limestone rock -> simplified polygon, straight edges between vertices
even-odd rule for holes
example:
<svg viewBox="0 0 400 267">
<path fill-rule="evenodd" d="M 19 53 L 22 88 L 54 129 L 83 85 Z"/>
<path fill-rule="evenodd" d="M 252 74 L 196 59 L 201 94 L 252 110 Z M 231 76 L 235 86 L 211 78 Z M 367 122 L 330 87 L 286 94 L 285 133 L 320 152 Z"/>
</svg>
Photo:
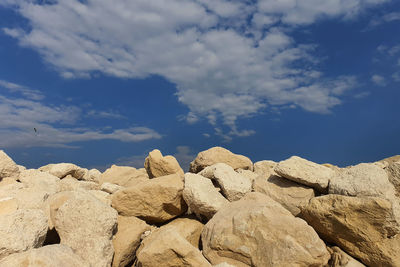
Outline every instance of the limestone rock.
<svg viewBox="0 0 400 267">
<path fill-rule="evenodd" d="M 165 231 L 168 229 L 170 229 L 177 233 L 185 239 L 191 244 L 195 247 L 198 248 L 199 246 L 200 238 L 204 225 L 200 222 L 199 221 L 194 219 L 194 218 L 187 217 L 185 218 L 178 218 L 159 228 L 160 230 Z"/>
<path fill-rule="evenodd" d="M 400 198 L 400 160 L 398 161 L 390 162 L 386 168 L 384 169 L 387 171 L 389 180 L 393 185 L 396 191 L 396 195 Z"/>
<path fill-rule="evenodd" d="M 234 171 L 232 167 L 226 164 L 222 163 L 218 163 L 213 165 L 209 166 L 202 170 L 199 174 L 203 176 L 216 181 L 220 187 L 224 195 L 229 201 L 233 201 L 238 200 L 243 197 L 246 193 L 251 191 L 252 182 L 247 178 L 241 175 Z"/>
<path fill-rule="evenodd" d="M 278 203 L 267 196 L 256 192 L 249 193 L 241 200 L 229 203 L 217 212 L 214 216 L 205 226 L 202 233 L 203 254 L 212 264 L 227 263 L 238 267 L 251 266 L 322 266 L 328 262 L 330 255 L 324 243 L 313 229 L 303 220 L 295 217 Z"/>
<path fill-rule="evenodd" d="M 43 211 L 35 209 L 21 209 L 13 213 L 0 216 L 0 260 L 11 254 L 25 251 L 29 249 L 42 246 L 46 236 L 48 227 L 46 218 Z"/>
<path fill-rule="evenodd" d="M 100 189 L 100 185 L 98 183 L 90 181 L 80 181 L 70 176 L 68 176 L 64 178 L 59 182 L 60 187 L 60 191 L 68 191 L 87 190 L 98 190 Z"/>
<path fill-rule="evenodd" d="M 321 192 L 326 192 L 329 183 L 331 179 L 335 177 L 336 173 L 335 171 L 327 167 L 307 160 L 296 156 L 292 156 L 292 157 L 286 160 L 279 162 L 274 169 L 278 175 L 298 183 L 308 186 L 312 187 Z"/>
<path fill-rule="evenodd" d="M 201 175 L 190 173 L 185 173 L 185 187 L 183 191 L 183 197 L 188 206 L 192 212 L 196 214 L 200 218 L 203 216 L 209 219 L 223 206 L 228 203 L 228 200 L 223 197 L 213 185 L 210 179 L 205 178 Z"/>
<path fill-rule="evenodd" d="M 12 213 L 18 210 L 18 200 L 12 197 L 2 197 L 4 198 L 0 198 L 0 216 Z"/>
<path fill-rule="evenodd" d="M 82 168 L 74 164 L 70 163 L 60 163 L 56 164 L 50 164 L 43 166 L 39 168 L 40 171 L 47 172 L 61 179 L 69 175 L 77 179 L 82 179 L 82 178 L 85 174 L 85 170 Z"/>
<path fill-rule="evenodd" d="M 116 234 L 113 239 L 113 244 L 115 252 L 113 260 L 112 267 L 124 267 L 128 265 L 135 257 L 135 253 L 140 244 L 141 240 L 141 235 L 146 231 L 150 230 L 150 226 L 143 221 L 133 216 L 129 217 L 122 216 L 118 216 L 118 230 Z"/>
<path fill-rule="evenodd" d="M 365 265 L 356 260 L 350 256 L 338 247 L 334 246 L 335 247 L 328 248 L 331 254 L 330 267 L 365 267 Z"/>
<path fill-rule="evenodd" d="M 395 218 L 391 203 L 384 199 L 376 197 L 365 197 L 361 198 L 337 195 L 327 195 L 319 197 L 313 198 L 309 203 L 302 211 L 300 215 L 303 218 L 327 241 L 338 245 L 351 255 L 359 259 L 368 266 L 400 266 L 400 227 Z"/>
<path fill-rule="evenodd" d="M 111 196 L 109 193 L 103 191 L 97 190 L 88 190 L 89 193 L 105 204 L 109 206 L 111 206 L 112 203 Z"/>
<path fill-rule="evenodd" d="M 14 254 L 7 257 L 0 261 L 0 267 L 25 267 L 29 266 L 36 267 L 53 267 L 57 266 L 68 267 L 88 267 L 90 266 L 86 263 L 67 246 L 57 244 L 55 245 L 50 245 L 35 249 L 32 249 L 28 251 Z"/>
<path fill-rule="evenodd" d="M 43 206 L 43 210 L 46 215 L 48 222 L 49 230 L 54 230 L 55 218 L 58 210 L 65 202 L 71 198 L 73 198 L 75 195 L 80 193 L 81 192 L 66 191 L 62 191 L 51 196 L 46 200 Z"/>
<path fill-rule="evenodd" d="M 119 190 L 123 189 L 124 187 L 119 185 L 106 182 L 102 184 L 100 189 L 105 192 L 112 194 L 118 191 Z"/>
<path fill-rule="evenodd" d="M 82 180 L 94 182 L 99 183 L 100 178 L 101 176 L 101 172 L 99 170 L 95 169 L 89 169 L 91 170 L 84 169 L 85 171 L 85 173 L 83 177 L 82 176 Z"/>
<path fill-rule="evenodd" d="M 75 253 L 80 256 L 86 261 L 93 266 L 104 267 L 111 265 L 114 252 L 112 241 L 113 233 L 117 225 L 117 212 L 113 209 L 87 193 L 81 192 L 74 192 L 74 196 L 69 199 L 59 207 L 55 217 L 55 228 L 60 237 L 61 243 L 72 248 Z"/>
<path fill-rule="evenodd" d="M 236 266 L 229 264 L 225 262 L 215 265 L 212 266 L 214 267 L 236 267 Z"/>
<path fill-rule="evenodd" d="M 3 186 L 7 186 L 11 184 L 19 184 L 21 183 L 17 182 L 16 178 L 10 177 L 5 177 L 7 178 L 2 178 L 4 179 L 0 180 L 0 190 L 1 190 Z"/>
<path fill-rule="evenodd" d="M 252 182 L 259 176 L 258 174 L 254 172 L 249 170 L 237 169 L 236 172 L 242 176 L 247 178 L 250 182 Z"/>
<path fill-rule="evenodd" d="M 190 172 L 197 173 L 204 169 L 205 167 L 213 165 L 217 163 L 224 163 L 230 166 L 234 169 L 239 169 L 239 168 L 247 170 L 253 170 L 253 165 L 250 159 L 242 155 L 237 155 L 226 149 L 221 147 L 214 147 L 207 150 L 200 152 L 197 156 L 194 161 L 191 162 L 190 167 Z"/>
<path fill-rule="evenodd" d="M 0 180 L 6 177 L 17 177 L 19 174 L 19 169 L 16 163 L 2 150 L 0 150 Z"/>
<path fill-rule="evenodd" d="M 57 177 L 51 174 L 46 172 L 42 172 L 34 169 L 28 169 L 30 170 L 25 170 L 20 173 L 19 180 L 26 185 L 28 186 L 26 187 L 36 188 L 40 190 L 48 192 L 50 195 L 56 193 L 60 191 L 60 184 L 59 186 L 60 179 Z"/>
<path fill-rule="evenodd" d="M 169 156 L 163 156 L 159 150 L 155 149 L 149 153 L 148 157 L 146 157 L 144 165 L 149 177 L 151 178 L 164 176 L 176 173 L 182 174 L 183 176 L 183 171 L 180 166 L 176 159 L 172 156 L 168 155 Z"/>
<path fill-rule="evenodd" d="M 295 217 L 301 212 L 300 207 L 308 204 L 309 200 L 315 196 L 313 189 L 296 183 L 281 177 L 272 175 L 268 178 L 263 177 L 265 176 L 260 176 L 255 179 L 253 183 L 253 191 L 262 193 L 270 197 L 279 203 L 285 208 L 291 212 Z"/>
<path fill-rule="evenodd" d="M 259 161 L 255 163 L 254 164 L 254 173 L 255 173 L 264 177 L 268 179 L 271 175 L 275 175 L 276 176 L 278 175 L 274 170 L 277 164 L 276 162 L 269 160 L 262 160 L 264 161 Z"/>
<path fill-rule="evenodd" d="M 19 209 L 41 209 L 43 206 L 46 200 L 49 196 L 49 193 L 38 188 L 27 188 L 24 184 L 20 183 L 14 183 L 16 184 L 11 184 L 7 186 L 0 187 L 0 199 L 9 197 L 17 199 Z"/>
<path fill-rule="evenodd" d="M 140 182 L 147 181 L 149 178 L 145 170 L 138 169 L 131 167 L 113 165 L 103 173 L 102 172 L 101 176 L 99 180 L 99 184 L 101 185 L 106 182 L 126 187 L 138 185 Z"/>
<path fill-rule="evenodd" d="M 112 206 L 118 211 L 120 215 L 127 216 L 135 216 L 143 219 L 149 223 L 157 223 L 164 222 L 178 216 L 186 211 L 187 206 L 183 199 L 182 194 L 184 184 L 181 175 L 177 174 L 165 176 L 151 179 L 145 182 L 141 183 L 134 187 L 130 187 L 120 190 L 112 195 Z"/>
</svg>

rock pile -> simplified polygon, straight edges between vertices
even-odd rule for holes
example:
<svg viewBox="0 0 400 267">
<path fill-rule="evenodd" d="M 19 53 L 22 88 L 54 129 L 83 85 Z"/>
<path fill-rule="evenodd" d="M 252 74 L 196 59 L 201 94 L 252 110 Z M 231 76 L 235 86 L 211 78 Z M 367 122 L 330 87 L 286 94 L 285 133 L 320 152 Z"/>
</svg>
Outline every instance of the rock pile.
<svg viewBox="0 0 400 267">
<path fill-rule="evenodd" d="M 18 165 L 4 152 L 0 150 L 0 267 L 21 266 L 154 267 L 201 266 L 235 267 L 306 266 L 346 267 L 369 266 L 400 266 L 400 157 L 394 157 L 373 163 L 367 163 L 341 168 L 328 164 L 318 164 L 296 156 L 280 162 L 260 161 L 253 164 L 249 158 L 234 154 L 220 146 L 199 153 L 190 165 L 190 172 L 185 174 L 174 157 L 162 155 L 159 150 L 153 150 L 146 159 L 142 169 L 113 165 L 103 173 L 95 169 L 89 170 L 70 163 L 50 164 L 37 169 L 27 169 Z"/>
</svg>

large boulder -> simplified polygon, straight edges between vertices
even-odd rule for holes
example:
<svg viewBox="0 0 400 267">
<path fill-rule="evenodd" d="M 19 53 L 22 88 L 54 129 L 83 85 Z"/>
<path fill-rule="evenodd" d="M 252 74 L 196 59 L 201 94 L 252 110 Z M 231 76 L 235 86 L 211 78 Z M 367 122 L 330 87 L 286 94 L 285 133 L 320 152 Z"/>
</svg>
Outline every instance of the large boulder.
<svg viewBox="0 0 400 267">
<path fill-rule="evenodd" d="M 112 194 L 124 188 L 124 187 L 119 185 L 106 182 L 102 184 L 100 188 L 102 191 Z"/>
<path fill-rule="evenodd" d="M 111 265 L 114 252 L 112 241 L 113 233 L 117 225 L 117 212 L 88 193 L 82 192 L 73 192 L 74 195 L 59 207 L 56 213 L 55 220 L 55 228 L 60 237 L 61 243 L 72 248 L 75 253 L 80 256 L 86 261 L 93 266 L 104 267 Z"/>
<path fill-rule="evenodd" d="M 273 170 L 280 176 L 293 181 L 307 186 L 312 187 L 321 192 L 326 192 L 329 184 L 330 180 L 336 176 L 336 172 L 330 168 L 307 160 L 297 156 L 293 156 L 286 160 L 279 162 Z"/>
<path fill-rule="evenodd" d="M 82 180 L 96 182 L 98 183 L 100 179 L 101 175 L 101 172 L 99 170 L 95 169 L 89 169 L 91 170 L 84 169 L 85 173 L 83 177 L 82 176 Z"/>
<path fill-rule="evenodd" d="M 99 190 L 101 186 L 97 183 L 92 181 L 81 181 L 71 176 L 68 176 L 64 178 L 59 182 L 60 190 L 61 191 L 70 191 L 89 190 Z"/>
<path fill-rule="evenodd" d="M 217 212 L 214 216 L 205 226 L 202 233 L 203 254 L 212 264 L 227 263 L 238 267 L 251 266 L 322 266 L 328 262 L 330 255 L 324 243 L 317 234 L 304 220 L 295 217 L 287 210 L 268 196 L 256 192 L 249 193 L 241 200 L 229 203 Z"/>
<path fill-rule="evenodd" d="M 2 150 L 0 150 L 0 182 L 3 178 L 8 177 L 18 177 L 19 173 L 19 169 L 16 163 Z"/>
<path fill-rule="evenodd" d="M 388 174 L 389 181 L 393 184 L 394 188 L 395 188 L 397 197 L 400 197 L 400 159 L 396 160 L 398 161 L 391 161 L 387 162 L 387 167 L 386 165 L 385 169 Z"/>
<path fill-rule="evenodd" d="M 41 209 L 43 206 L 46 200 L 50 195 L 48 192 L 39 188 L 35 188 L 25 187 L 25 185 L 21 183 L 16 183 L 14 184 L 10 184 L 7 186 L 0 187 L 0 199 L 5 198 L 13 198 L 17 200 L 19 209 Z"/>
<path fill-rule="evenodd" d="M 82 168 L 74 164 L 70 163 L 59 163 L 57 164 L 50 164 L 43 166 L 39 168 L 40 171 L 47 172 L 61 179 L 69 175 L 77 179 L 82 179 L 86 172 L 85 169 Z"/>
<path fill-rule="evenodd" d="M 273 175 L 277 176 L 278 175 L 274 170 L 277 164 L 276 162 L 269 160 L 263 160 L 254 163 L 254 173 L 260 176 L 262 176 L 266 178 L 268 178 Z"/>
<path fill-rule="evenodd" d="M 214 147 L 207 150 L 200 152 L 197 156 L 190 164 L 190 172 L 197 173 L 204 169 L 205 167 L 213 165 L 217 163 L 224 163 L 230 166 L 235 170 L 240 168 L 242 169 L 253 170 L 253 165 L 250 159 L 242 155 L 237 155 L 226 149 L 221 147 Z"/>
<path fill-rule="evenodd" d="M 0 216 L 12 213 L 18 210 L 18 200 L 12 197 L 2 197 L 4 198 L 0 198 Z"/>
<path fill-rule="evenodd" d="M 113 165 L 103 173 L 101 175 L 99 179 L 99 184 L 101 185 L 106 182 L 119 185 L 124 187 L 135 186 L 141 182 L 146 181 L 149 179 L 148 175 L 144 169 L 138 169 L 131 167 Z"/>
<path fill-rule="evenodd" d="M 305 220 L 327 241 L 338 245 L 351 255 L 359 259 L 368 266 L 400 266 L 400 225 L 396 222 L 391 203 L 385 199 L 374 197 L 365 197 L 361 198 L 337 195 L 326 195 L 319 197 L 313 198 L 303 210 L 300 216 Z"/>
<path fill-rule="evenodd" d="M 36 267 L 54 267 L 58 266 L 67 267 L 89 267 L 89 265 L 82 260 L 79 256 L 74 253 L 72 249 L 67 246 L 57 244 L 55 245 L 50 245 L 35 249 L 24 252 L 17 253 L 9 256 L 0 261 L 0 267 L 25 267 L 29 266 Z"/>
<path fill-rule="evenodd" d="M 196 248 L 199 248 L 200 238 L 204 225 L 202 223 L 195 219 L 190 217 L 184 217 L 182 218 L 178 218 L 173 220 L 167 224 L 161 227 L 160 228 L 161 231 L 165 231 L 168 229 L 170 229 L 177 233 L 185 239 Z"/>
<path fill-rule="evenodd" d="M 190 210 L 200 218 L 211 219 L 214 214 L 222 207 L 229 202 L 229 201 L 222 196 L 212 183 L 210 179 L 205 178 L 201 175 L 190 173 L 185 173 L 185 187 L 183 191 L 183 197 L 188 206 Z"/>
<path fill-rule="evenodd" d="M 251 191 L 252 181 L 246 177 L 241 175 L 234 171 L 232 167 L 224 163 L 219 163 L 209 166 L 202 170 L 199 174 L 200 175 L 213 180 L 219 185 L 224 195 L 229 201 L 233 201 L 238 200 L 244 196 L 247 193 Z"/>
<path fill-rule="evenodd" d="M 144 166 L 150 178 L 152 178 L 164 176 L 176 173 L 182 174 L 183 176 L 183 171 L 180 166 L 178 162 L 174 157 L 170 155 L 164 156 L 162 154 L 159 150 L 155 149 L 149 153 L 148 157 L 146 157 L 145 161 Z"/>
<path fill-rule="evenodd" d="M 56 193 L 60 191 L 60 184 L 59 186 L 60 179 L 57 177 L 51 174 L 46 172 L 42 172 L 35 169 L 28 169 L 30 170 L 25 170 L 21 171 L 19 178 L 20 181 L 28 187 L 35 188 L 39 189 L 40 190 L 48 192 L 50 195 Z"/>
<path fill-rule="evenodd" d="M 0 260 L 11 254 L 25 251 L 30 249 L 39 247 L 43 245 L 48 229 L 47 220 L 42 210 L 34 209 L 22 209 L 9 214 L 0 216 Z"/>
<path fill-rule="evenodd" d="M 44 212 L 48 220 L 48 224 L 49 230 L 54 230 L 55 218 L 59 208 L 68 200 L 72 198 L 77 194 L 80 194 L 80 192 L 77 193 L 72 191 L 63 191 L 58 193 L 57 193 L 48 197 L 45 202 L 42 209 Z"/>
<path fill-rule="evenodd" d="M 120 215 L 127 216 L 135 216 L 145 220 L 147 223 L 159 223 L 164 222 L 178 216 L 186 211 L 187 205 L 183 199 L 182 194 L 184 187 L 183 177 L 179 174 L 172 174 L 170 175 L 151 179 L 145 182 L 143 182 L 134 187 L 130 187 L 120 190 L 112 195 L 112 206 L 117 210 Z"/>
</svg>

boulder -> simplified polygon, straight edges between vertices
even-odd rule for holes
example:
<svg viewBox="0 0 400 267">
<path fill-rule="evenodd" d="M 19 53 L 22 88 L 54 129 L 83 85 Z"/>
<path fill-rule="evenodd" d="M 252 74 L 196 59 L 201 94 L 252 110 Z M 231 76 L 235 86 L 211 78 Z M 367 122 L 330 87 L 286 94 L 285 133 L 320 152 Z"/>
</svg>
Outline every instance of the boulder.
<svg viewBox="0 0 400 267">
<path fill-rule="evenodd" d="M 166 176 L 151 179 L 145 182 L 141 183 L 134 187 L 130 187 L 120 190 L 112 195 L 112 206 L 117 210 L 120 215 L 127 216 L 135 216 L 145 220 L 147 223 L 161 223 L 183 214 L 187 208 L 186 204 L 183 199 L 182 195 L 184 184 L 181 174 L 173 174 Z"/>
<path fill-rule="evenodd" d="M 68 200 L 73 197 L 77 194 L 84 194 L 80 192 L 67 191 L 63 191 L 58 193 L 57 193 L 47 198 L 43 206 L 43 210 L 48 220 L 48 224 L 49 230 L 54 230 L 55 218 L 59 208 Z"/>
<path fill-rule="evenodd" d="M 12 197 L 2 197 L 4 198 L 0 198 L 0 216 L 12 213 L 18 210 L 18 200 Z"/>
<path fill-rule="evenodd" d="M 83 177 L 82 176 L 82 180 L 94 182 L 99 183 L 100 178 L 101 176 L 101 172 L 99 170 L 95 169 L 89 169 L 91 170 L 84 169 L 85 173 Z"/>
<path fill-rule="evenodd" d="M 17 182 L 16 178 L 10 177 L 5 177 L 7 178 L 2 178 L 4 179 L 0 180 L 0 190 L 1 190 L 3 186 L 7 186 L 11 184 L 19 184 L 21 183 Z"/>
<path fill-rule="evenodd" d="M 19 173 L 19 169 L 16 163 L 2 150 L 0 150 L 0 182 L 3 178 L 8 177 L 18 177 Z"/>
<path fill-rule="evenodd" d="M 182 174 L 183 176 L 183 171 L 175 157 L 169 155 L 167 156 L 163 156 L 159 150 L 155 149 L 149 153 L 148 157 L 146 157 L 144 165 L 145 168 L 149 177 L 152 178 L 164 176 L 176 173 Z"/>
<path fill-rule="evenodd" d="M 128 266 L 129 263 L 132 262 L 135 256 L 135 253 L 140 244 L 141 240 L 141 235 L 146 231 L 150 230 L 150 226 L 143 221 L 133 216 L 129 217 L 122 216 L 118 216 L 118 230 L 113 239 L 113 244 L 115 252 L 113 260 L 112 267 L 123 267 Z"/>
<path fill-rule="evenodd" d="M 48 195 L 54 194 L 60 191 L 60 184 L 59 186 L 60 179 L 57 177 L 51 174 L 46 172 L 42 172 L 35 169 L 28 169 L 30 170 L 25 170 L 20 172 L 19 180 L 28 187 L 35 188 L 39 189 L 39 190 L 48 192 L 50 194 Z"/>
<path fill-rule="evenodd" d="M 111 196 L 109 193 L 103 191 L 97 190 L 88 190 L 89 193 L 105 204 L 109 206 L 111 206 L 112 203 Z"/>
<path fill-rule="evenodd" d="M 93 266 L 104 267 L 111 265 L 114 252 L 112 241 L 113 233 L 117 225 L 117 212 L 113 209 L 89 194 L 84 192 L 73 192 L 74 195 L 62 204 L 58 209 L 55 216 L 55 228 L 61 240 L 61 244 L 69 246 L 76 254 L 80 256 L 86 261 Z"/>
<path fill-rule="evenodd" d="M 38 188 L 27 188 L 24 184 L 20 183 L 14 183 L 16 184 L 11 184 L 7 186 L 0 187 L 0 199 L 5 198 L 13 198 L 17 200 L 19 209 L 41 209 L 46 201 L 50 194 L 46 191 L 42 190 Z"/>
<path fill-rule="evenodd" d="M 102 191 L 112 194 L 124 188 L 126 187 L 124 187 L 119 185 L 106 182 L 102 184 L 100 188 Z"/>
<path fill-rule="evenodd" d="M 199 174 L 207 178 L 214 180 L 220 187 L 224 195 L 229 201 L 233 201 L 238 200 L 243 197 L 246 193 L 251 191 L 252 182 L 247 178 L 241 175 L 234 171 L 232 167 L 224 163 L 219 163 L 209 166 L 202 170 Z"/>
<path fill-rule="evenodd" d="M 71 176 L 68 176 L 64 178 L 59 182 L 60 187 L 60 191 L 68 191 L 87 190 L 98 190 L 100 189 L 100 185 L 98 183 L 90 181 L 80 181 L 75 178 Z"/>
<path fill-rule="evenodd" d="M 272 175 L 267 178 L 264 176 L 259 176 L 254 180 L 252 188 L 253 188 L 253 191 L 263 193 L 282 205 L 282 206 L 288 210 L 296 217 L 300 212 L 300 208 L 305 205 L 308 204 L 309 200 L 315 196 L 313 189 L 299 184 L 278 176 Z"/>
<path fill-rule="evenodd" d="M 149 179 L 148 175 L 144 169 L 138 169 L 131 167 L 113 165 L 103 173 L 101 175 L 99 180 L 99 184 L 101 185 L 106 182 L 119 185 L 124 187 L 135 186 L 140 183 Z"/>
<path fill-rule="evenodd" d="M 212 264 L 227 263 L 238 267 L 249 266 L 322 266 L 328 262 L 330 255 L 324 243 L 317 234 L 304 220 L 295 217 L 278 203 L 267 196 L 256 192 L 249 193 L 240 200 L 229 203 L 218 211 L 214 216 L 204 227 L 202 234 L 203 254 Z"/>
<path fill-rule="evenodd" d="M 331 254 L 330 267 L 365 267 L 365 265 L 356 260 L 350 256 L 338 247 L 334 246 L 335 247 L 328 248 L 328 249 Z"/>
<path fill-rule="evenodd" d="M 40 167 L 39 170 L 43 172 L 47 172 L 61 179 L 69 175 L 77 179 L 82 179 L 86 172 L 85 169 L 82 168 L 74 164 L 70 163 L 59 163 L 57 164 L 50 164 Z"/>
<path fill-rule="evenodd" d="M 237 169 L 236 172 L 242 176 L 247 178 L 250 182 L 252 182 L 260 175 L 254 172 L 249 170 Z"/>
<path fill-rule="evenodd" d="M 159 228 L 161 231 L 165 231 L 168 229 L 170 229 L 177 233 L 185 239 L 196 248 L 199 248 L 200 238 L 204 225 L 196 219 L 188 217 L 183 217 L 185 218 L 178 218 L 173 220 L 167 224 Z"/>
<path fill-rule="evenodd" d="M 390 162 L 386 168 L 384 169 L 387 171 L 389 180 L 393 185 L 396 191 L 396 196 L 399 197 L 400 197 L 400 160 L 398 161 Z"/>
<path fill-rule="evenodd" d="M 312 187 L 321 192 L 326 192 L 329 184 L 330 180 L 336 176 L 336 172 L 330 168 L 307 160 L 296 156 L 292 156 L 292 157 L 286 160 L 279 162 L 273 170 L 280 176 L 293 181 L 307 186 Z"/>
<path fill-rule="evenodd" d="M 21 209 L 12 213 L 0 216 L 0 260 L 11 254 L 21 252 L 42 246 L 46 236 L 48 228 L 47 224 L 47 220 L 43 212 L 43 211 L 35 209 Z"/>
<path fill-rule="evenodd" d="M 72 249 L 67 246 L 57 244 L 55 245 L 50 245 L 35 249 L 24 252 L 17 253 L 9 256 L 0 261 L 0 267 L 24 267 L 28 266 L 41 267 L 53 267 L 57 266 L 68 267 L 91 267 L 81 259 L 79 256 L 74 253 Z"/>
<path fill-rule="evenodd" d="M 391 203 L 384 199 L 376 197 L 353 197 L 337 195 L 327 195 L 313 198 L 305 208 L 301 212 L 300 217 L 304 219 L 327 241 L 338 245 L 351 255 L 359 259 L 365 264 L 369 266 L 400 266 L 400 225 L 396 222 Z"/>
<path fill-rule="evenodd" d="M 262 160 L 264 161 L 259 161 L 255 163 L 254 164 L 254 173 L 263 177 L 268 178 L 272 175 L 278 176 L 276 175 L 278 175 L 274 170 L 277 164 L 276 162 L 269 160 Z"/>
<path fill-rule="evenodd" d="M 253 170 L 253 165 L 250 159 L 242 155 L 237 155 L 226 149 L 221 147 L 214 147 L 207 150 L 200 152 L 194 160 L 190 164 L 190 172 L 197 173 L 204 169 L 205 167 L 213 165 L 217 163 L 224 163 L 230 166 L 235 170 L 240 168 L 247 170 Z"/>
<path fill-rule="evenodd" d="M 228 203 L 228 200 L 224 198 L 214 186 L 210 179 L 205 178 L 201 175 L 190 173 L 185 173 L 185 187 L 183 191 L 183 197 L 189 208 L 194 214 L 200 218 L 204 217 L 209 220 L 221 207 Z"/>
</svg>

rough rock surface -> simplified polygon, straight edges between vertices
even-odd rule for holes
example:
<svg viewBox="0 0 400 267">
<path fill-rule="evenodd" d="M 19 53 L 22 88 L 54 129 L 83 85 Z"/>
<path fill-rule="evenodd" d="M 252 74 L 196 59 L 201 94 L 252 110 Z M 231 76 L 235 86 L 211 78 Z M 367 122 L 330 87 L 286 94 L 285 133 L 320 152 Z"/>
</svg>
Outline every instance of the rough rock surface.
<svg viewBox="0 0 400 267">
<path fill-rule="evenodd" d="M 226 164 L 222 163 L 219 163 L 209 166 L 202 170 L 199 174 L 203 176 L 216 181 L 220 187 L 224 195 L 229 201 L 233 201 L 238 200 L 243 197 L 246 193 L 251 191 L 252 182 L 247 178 L 234 171 L 232 167 Z"/>
<path fill-rule="evenodd" d="M 40 171 L 47 172 L 61 179 L 69 175 L 77 179 L 82 179 L 82 178 L 85 174 L 86 173 L 84 169 L 74 164 L 70 163 L 60 163 L 56 164 L 50 164 L 43 166 L 39 168 Z"/>
<path fill-rule="evenodd" d="M 55 245 L 50 245 L 35 249 L 32 249 L 28 251 L 14 254 L 7 257 L 0 261 L 0 267 L 23 267 L 27 266 L 38 267 L 54 267 L 58 266 L 67 267 L 88 267 L 90 266 L 86 263 L 67 246 L 57 244 Z"/>
<path fill-rule="evenodd" d="M 278 175 L 274 170 L 277 164 L 276 162 L 269 160 L 263 160 L 254 163 L 254 173 L 258 175 L 260 175 L 266 178 L 268 178 L 272 175 Z"/>
<path fill-rule="evenodd" d="M 330 267 L 365 267 L 365 265 L 356 260 L 350 256 L 338 247 L 334 246 L 335 247 L 328 248 L 328 249 L 331 254 Z"/>
<path fill-rule="evenodd" d="M 0 216 L 0 260 L 11 254 L 25 251 L 29 249 L 42 246 L 46 236 L 48 228 L 47 220 L 42 210 L 35 209 L 22 209 L 9 214 Z"/>
<path fill-rule="evenodd" d="M 238 267 L 247 266 L 322 266 L 328 262 L 330 255 L 324 243 L 313 229 L 303 220 L 295 217 L 278 203 L 267 196 L 260 193 L 253 192 L 248 194 L 239 201 L 232 202 L 222 208 L 205 226 L 202 233 L 203 254 L 213 265 L 225 262 Z"/>
<path fill-rule="evenodd" d="M 99 190 L 100 188 L 99 184 L 95 182 L 89 181 L 80 181 L 70 176 L 68 176 L 64 178 L 59 182 L 60 187 L 60 191 L 68 191 L 87 190 Z"/>
<path fill-rule="evenodd" d="M 183 176 L 183 171 L 175 157 L 169 155 L 165 156 L 163 156 L 161 152 L 159 150 L 155 149 L 149 153 L 148 157 L 146 157 L 144 165 L 149 177 L 152 178 L 164 176 L 176 173 L 182 174 Z"/>
<path fill-rule="evenodd" d="M 101 172 L 100 171 L 96 169 L 92 169 L 88 170 L 84 169 L 85 171 L 85 173 L 83 177 L 82 176 L 82 180 L 96 182 L 98 184 L 101 176 Z"/>
<path fill-rule="evenodd" d="M 124 187 L 119 185 L 106 182 L 102 184 L 100 189 L 105 192 L 112 194 L 118 191 L 119 190 L 123 189 Z"/>
<path fill-rule="evenodd" d="M 25 170 L 20 173 L 19 180 L 28 187 L 37 188 L 50 194 L 54 194 L 60 191 L 60 184 L 59 186 L 60 179 L 57 177 L 51 174 L 46 172 L 42 172 L 34 169 L 28 169 L 30 170 Z"/>
<path fill-rule="evenodd" d="M 18 210 L 18 200 L 12 197 L 2 197 L 4 198 L 0 198 L 0 216 L 12 213 Z"/>
<path fill-rule="evenodd" d="M 6 177 L 17 177 L 19 174 L 19 169 L 16 163 L 2 150 L 0 150 L 0 180 Z"/>
<path fill-rule="evenodd" d="M 101 185 L 106 182 L 119 185 L 124 187 L 135 186 L 141 182 L 146 181 L 149 179 L 148 175 L 144 169 L 138 169 L 131 167 L 113 165 L 102 174 L 99 180 L 99 184 Z"/>
<path fill-rule="evenodd" d="M 111 206 L 112 203 L 111 196 L 109 193 L 103 191 L 97 190 L 89 190 L 87 191 L 99 200 L 105 204 L 109 206 Z"/>
<path fill-rule="evenodd" d="M 321 192 L 326 192 L 329 183 L 331 179 L 335 177 L 336 173 L 335 171 L 327 167 L 307 160 L 296 156 L 293 156 L 288 159 L 278 163 L 274 170 L 278 175 L 298 183 L 315 188 L 316 189 Z"/>
<path fill-rule="evenodd" d="M 207 150 L 200 152 L 194 160 L 190 164 L 190 172 L 194 173 L 198 173 L 206 167 L 218 163 L 224 163 L 230 166 L 234 169 L 239 169 L 239 168 L 247 170 L 253 170 L 253 165 L 250 159 L 242 155 L 237 155 L 226 149 L 221 147 L 214 147 Z"/>
<path fill-rule="evenodd" d="M 222 196 L 212 183 L 210 179 L 205 178 L 201 175 L 190 173 L 185 173 L 185 187 L 183 191 L 183 197 L 189 208 L 194 214 L 200 218 L 203 216 L 208 219 L 212 218 L 213 215 L 222 207 L 229 202 L 229 201 Z"/>
<path fill-rule="evenodd" d="M 400 196 L 400 160 L 398 161 L 397 161 L 390 163 L 386 169 L 387 172 L 389 177 L 389 181 L 393 184 L 394 188 L 395 186 L 396 194 L 399 198 Z"/>
<path fill-rule="evenodd" d="M 182 194 L 184 186 L 183 177 L 178 174 L 174 174 L 166 176 L 151 179 L 145 182 L 141 183 L 134 187 L 129 187 L 119 191 L 112 195 L 112 205 L 122 216 L 136 216 L 143 219 L 149 223 L 159 223 L 164 222 L 178 216 L 186 211 L 187 206 L 183 199 Z"/>
<path fill-rule="evenodd" d="M 252 182 L 259 176 L 258 174 L 254 172 L 249 170 L 237 169 L 236 172 L 242 176 L 247 178 L 250 182 Z"/>
<path fill-rule="evenodd" d="M 16 183 L 14 184 L 10 184 L 7 186 L 0 187 L 0 198 L 6 198 L 11 197 L 16 199 L 18 203 L 18 209 L 41 209 L 46 201 L 50 194 L 49 193 L 38 188 L 27 188 L 24 184 L 20 183 Z"/>
<path fill-rule="evenodd" d="M 198 248 L 199 246 L 200 238 L 204 225 L 200 222 L 199 221 L 189 217 L 185 217 L 187 218 L 178 218 L 159 228 L 163 231 L 169 229 L 170 229 L 177 233 L 184 238 L 195 247 Z"/>
<path fill-rule="evenodd" d="M 55 219 L 58 210 L 65 202 L 71 198 L 73 198 L 76 194 L 80 194 L 72 191 L 63 191 L 52 195 L 48 198 L 46 200 L 43 206 L 43 210 L 46 215 L 48 222 L 49 230 L 50 230 L 54 229 Z"/>
<path fill-rule="evenodd" d="M 338 245 L 351 255 L 359 259 L 368 266 L 400 266 L 400 225 L 396 222 L 391 203 L 385 199 L 374 197 L 365 197 L 361 198 L 337 195 L 327 195 L 311 199 L 310 203 L 303 209 L 300 216 L 306 220 L 325 240 Z"/>
</svg>

